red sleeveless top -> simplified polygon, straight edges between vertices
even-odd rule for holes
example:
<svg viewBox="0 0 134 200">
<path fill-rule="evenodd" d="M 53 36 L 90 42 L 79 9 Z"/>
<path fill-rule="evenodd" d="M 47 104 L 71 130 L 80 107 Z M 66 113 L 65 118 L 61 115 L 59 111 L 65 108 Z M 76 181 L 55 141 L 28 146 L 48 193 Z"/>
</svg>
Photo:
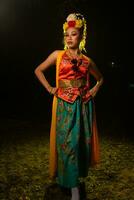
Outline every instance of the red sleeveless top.
<svg viewBox="0 0 134 200">
<path fill-rule="evenodd" d="M 70 103 L 73 103 L 79 95 L 81 97 L 82 101 L 86 103 L 91 97 L 91 95 L 89 91 L 90 87 L 89 75 L 90 59 L 87 57 L 83 55 L 81 57 L 79 60 L 71 59 L 65 52 L 62 57 L 59 67 L 58 85 L 59 85 L 57 93 L 57 97 L 58 97 Z"/>
</svg>

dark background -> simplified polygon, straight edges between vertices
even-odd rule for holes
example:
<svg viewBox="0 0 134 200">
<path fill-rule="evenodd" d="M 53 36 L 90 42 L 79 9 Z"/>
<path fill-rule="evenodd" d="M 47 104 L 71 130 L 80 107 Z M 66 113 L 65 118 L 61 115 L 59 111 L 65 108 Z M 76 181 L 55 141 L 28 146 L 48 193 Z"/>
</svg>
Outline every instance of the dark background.
<svg viewBox="0 0 134 200">
<path fill-rule="evenodd" d="M 133 47 L 132 43 L 133 37 L 133 25 L 132 6 L 128 3 L 109 1 L 106 3 L 84 0 L 57 0 L 53 1 L 37 0 L 1 0 L 0 3 L 0 115 L 1 121 L 8 119 L 33 120 L 35 122 L 50 123 L 51 117 L 51 110 L 52 98 L 41 85 L 34 74 L 34 69 L 53 51 L 57 49 L 63 49 L 62 40 L 62 26 L 68 14 L 74 12 L 80 12 L 86 17 L 88 28 L 88 35 L 86 48 L 87 50 L 87 55 L 93 59 L 104 76 L 104 82 L 103 86 L 96 97 L 96 107 L 99 126 L 103 130 L 108 130 L 113 129 L 113 135 L 117 129 L 119 134 L 124 134 L 128 136 L 133 136 L 133 117 L 130 117 L 134 110 L 133 105 L 134 98 L 133 61 Z M 53 86 L 55 83 L 55 68 L 53 67 L 45 72 L 48 79 Z"/>
</svg>

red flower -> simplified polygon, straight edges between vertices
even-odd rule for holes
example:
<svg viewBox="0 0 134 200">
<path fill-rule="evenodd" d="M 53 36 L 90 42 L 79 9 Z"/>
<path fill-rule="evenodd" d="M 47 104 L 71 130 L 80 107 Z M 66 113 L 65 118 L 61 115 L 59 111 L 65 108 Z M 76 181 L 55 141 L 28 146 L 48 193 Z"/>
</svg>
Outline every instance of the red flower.
<svg viewBox="0 0 134 200">
<path fill-rule="evenodd" d="M 69 27 L 75 27 L 76 23 L 76 21 L 69 21 L 68 24 Z"/>
</svg>

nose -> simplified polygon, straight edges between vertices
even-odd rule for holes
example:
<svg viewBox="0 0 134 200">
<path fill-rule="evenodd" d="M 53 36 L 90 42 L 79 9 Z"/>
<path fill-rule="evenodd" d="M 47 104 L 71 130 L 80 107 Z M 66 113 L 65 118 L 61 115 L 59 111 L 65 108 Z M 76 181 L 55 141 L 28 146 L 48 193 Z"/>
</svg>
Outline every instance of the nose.
<svg viewBox="0 0 134 200">
<path fill-rule="evenodd" d="M 72 40 L 72 36 L 70 34 L 68 37 L 68 41 Z"/>
</svg>

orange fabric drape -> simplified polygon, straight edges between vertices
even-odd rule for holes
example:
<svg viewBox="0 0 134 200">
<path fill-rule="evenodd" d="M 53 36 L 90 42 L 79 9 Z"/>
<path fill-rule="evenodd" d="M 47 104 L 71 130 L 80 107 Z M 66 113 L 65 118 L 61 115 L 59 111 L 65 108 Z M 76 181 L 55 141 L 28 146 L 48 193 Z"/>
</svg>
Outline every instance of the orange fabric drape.
<svg viewBox="0 0 134 200">
<path fill-rule="evenodd" d="M 56 116 L 57 102 L 57 98 L 55 95 L 53 99 L 52 110 L 52 118 L 51 122 L 50 135 L 50 156 L 49 163 L 50 177 L 54 178 L 56 173 L 57 164 L 57 160 L 56 143 Z M 62 56 L 64 52 L 64 50 L 62 51 L 60 51 L 57 58 L 56 67 L 56 86 L 58 89 L 58 78 L 59 70 L 59 66 Z"/>
<path fill-rule="evenodd" d="M 96 118 L 95 105 L 93 101 L 93 122 L 92 129 L 93 133 L 91 139 L 91 164 L 93 167 L 97 165 L 100 161 L 100 149 L 99 142 L 98 131 Z"/>
</svg>

